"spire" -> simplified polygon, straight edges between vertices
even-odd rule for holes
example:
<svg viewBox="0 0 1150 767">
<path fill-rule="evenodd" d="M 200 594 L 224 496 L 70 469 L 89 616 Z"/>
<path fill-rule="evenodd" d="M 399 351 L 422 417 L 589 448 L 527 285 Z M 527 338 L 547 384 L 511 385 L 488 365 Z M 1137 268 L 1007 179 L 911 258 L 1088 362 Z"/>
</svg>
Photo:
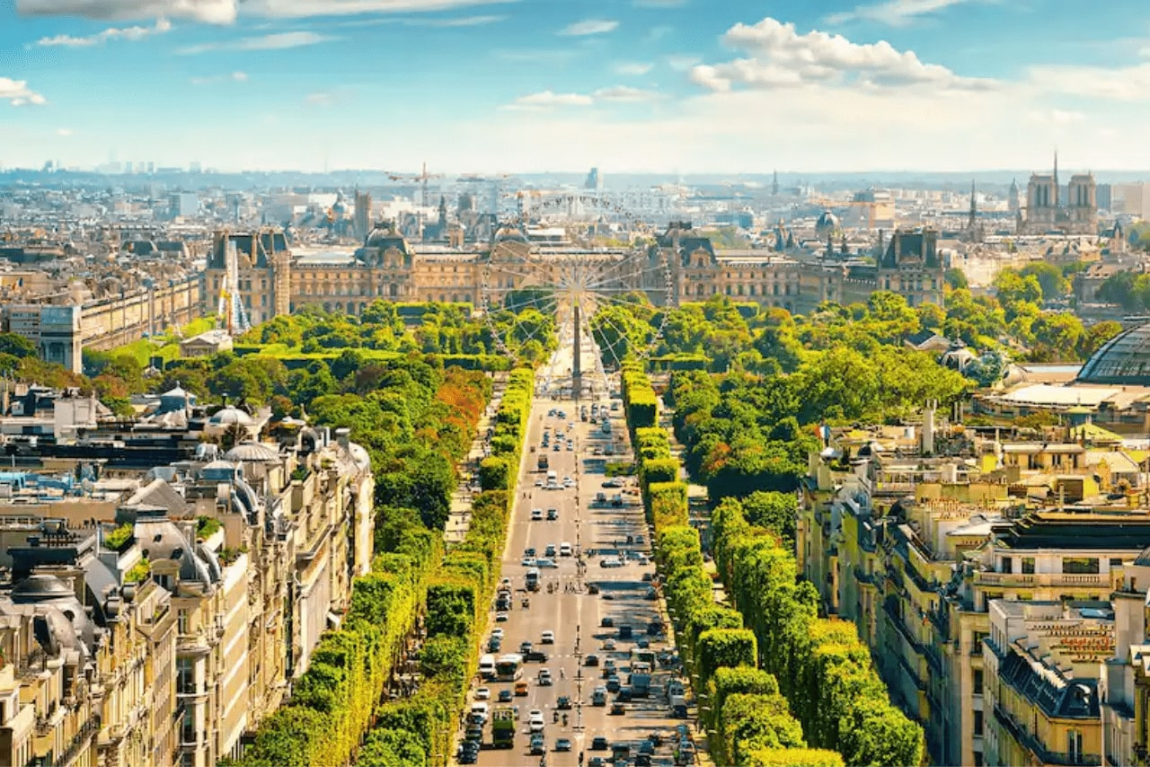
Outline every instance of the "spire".
<svg viewBox="0 0 1150 767">
<path fill-rule="evenodd" d="M 779 186 L 777 169 L 773 171 L 772 186 L 772 195 L 778 196 L 779 192 Z"/>
<path fill-rule="evenodd" d="M 1053 175 L 1054 193 L 1053 207 L 1059 207 L 1060 203 L 1060 190 L 1058 174 L 1058 161 L 1057 148 L 1055 148 L 1054 153 Z"/>
</svg>

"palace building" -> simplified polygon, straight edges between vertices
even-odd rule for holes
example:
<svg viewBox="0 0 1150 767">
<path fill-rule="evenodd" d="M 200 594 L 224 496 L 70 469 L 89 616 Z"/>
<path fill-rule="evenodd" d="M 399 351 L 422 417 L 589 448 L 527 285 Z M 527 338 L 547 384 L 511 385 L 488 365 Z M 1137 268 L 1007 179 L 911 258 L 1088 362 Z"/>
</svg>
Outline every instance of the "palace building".
<svg viewBox="0 0 1150 767">
<path fill-rule="evenodd" d="M 204 312 L 214 312 L 216 303 L 232 284 L 248 321 L 252 326 L 307 305 L 359 315 L 374 300 L 410 302 L 461 302 L 484 305 L 508 291 L 555 286 L 575 263 L 591 283 L 610 281 L 614 289 L 644 291 L 655 305 L 678 305 L 720 295 L 803 314 L 811 312 L 824 300 L 847 304 L 866 301 L 874 291 L 887 290 L 903 295 L 912 306 L 942 302 L 945 265 L 934 230 L 897 231 L 871 254 L 851 254 L 834 247 L 833 233 L 828 233 L 826 248 L 815 252 L 797 245 L 780 225 L 775 249 L 716 250 L 710 238 L 687 222 L 673 222 L 651 245 L 639 247 L 586 247 L 530 235 L 531 231 L 509 226 L 498 229 L 489 246 L 469 249 L 446 245 L 411 245 L 392 225 L 377 225 L 354 252 L 291 247 L 283 232 L 218 233 L 205 270 Z M 228 252 L 233 246 L 235 275 L 229 281 Z"/>
</svg>

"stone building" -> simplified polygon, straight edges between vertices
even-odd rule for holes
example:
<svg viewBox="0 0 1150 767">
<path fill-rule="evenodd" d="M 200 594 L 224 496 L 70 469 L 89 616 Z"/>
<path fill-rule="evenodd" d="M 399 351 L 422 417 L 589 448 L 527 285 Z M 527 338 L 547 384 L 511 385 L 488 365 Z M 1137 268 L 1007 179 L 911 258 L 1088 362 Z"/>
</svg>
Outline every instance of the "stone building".
<svg viewBox="0 0 1150 767">
<path fill-rule="evenodd" d="M 1032 174 L 1028 183 L 1026 212 L 1019 229 L 1023 233 L 1040 233 L 1058 231 L 1069 234 L 1097 235 L 1097 186 L 1092 174 L 1076 174 L 1071 177 L 1067 188 L 1068 198 L 1062 201 L 1058 173 L 1057 154 L 1055 154 L 1052 174 Z"/>
</svg>

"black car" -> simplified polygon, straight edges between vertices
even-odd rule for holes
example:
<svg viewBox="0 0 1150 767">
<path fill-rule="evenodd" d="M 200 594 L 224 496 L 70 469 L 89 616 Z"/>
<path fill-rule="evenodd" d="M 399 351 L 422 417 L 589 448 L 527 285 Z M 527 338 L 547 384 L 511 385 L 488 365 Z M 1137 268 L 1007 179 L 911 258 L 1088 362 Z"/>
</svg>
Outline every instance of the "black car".
<svg viewBox="0 0 1150 767">
<path fill-rule="evenodd" d="M 525 662 L 533 662 L 546 663 L 549 657 L 546 652 L 539 650 L 529 650 L 523 654 Z"/>
<path fill-rule="evenodd" d="M 614 622 L 612 618 L 608 616 L 601 619 L 601 627 L 614 627 Z"/>
<path fill-rule="evenodd" d="M 572 702 L 568 696 L 560 696 L 557 700 L 557 708 L 560 710 L 568 710 L 572 709 Z"/>
<path fill-rule="evenodd" d="M 609 747 L 609 742 L 605 736 L 595 736 L 592 741 L 590 746 L 591 750 L 607 750 Z"/>
<path fill-rule="evenodd" d="M 618 628 L 618 638 L 621 640 L 628 640 L 632 638 L 633 634 L 633 628 L 629 625 L 620 625 Z"/>
<path fill-rule="evenodd" d="M 584 665 L 588 667 L 595 667 L 599 666 L 600 658 L 595 654 L 587 654 L 584 659 Z"/>
<path fill-rule="evenodd" d="M 588 762 L 588 767 L 606 767 L 606 764 L 601 756 L 593 756 Z"/>
</svg>

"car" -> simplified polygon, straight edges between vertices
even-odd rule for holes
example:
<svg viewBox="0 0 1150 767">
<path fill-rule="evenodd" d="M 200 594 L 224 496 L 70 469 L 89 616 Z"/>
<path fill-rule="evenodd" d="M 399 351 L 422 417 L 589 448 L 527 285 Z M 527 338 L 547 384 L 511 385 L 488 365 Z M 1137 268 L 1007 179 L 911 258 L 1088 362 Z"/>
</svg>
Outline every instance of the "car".
<svg viewBox="0 0 1150 767">
<path fill-rule="evenodd" d="M 541 732 L 545 727 L 545 719 L 542 710 L 538 709 L 532 709 L 529 714 L 529 723 L 530 731 L 534 733 Z"/>
<path fill-rule="evenodd" d="M 535 481 L 534 486 L 537 487 L 542 488 L 544 485 L 544 480 L 541 478 L 537 478 Z"/>
<path fill-rule="evenodd" d="M 533 647 L 533 643 L 529 641 L 522 641 L 519 650 L 520 654 L 525 654 L 531 651 Z"/>
<path fill-rule="evenodd" d="M 506 612 L 497 612 L 495 618 L 496 622 L 507 622 L 509 619 L 509 614 Z"/>
<path fill-rule="evenodd" d="M 614 639 L 608 638 L 603 643 L 603 649 L 608 651 L 612 651 L 616 649 L 616 643 Z"/>
<path fill-rule="evenodd" d="M 610 616 L 606 616 L 601 619 L 600 626 L 608 628 L 613 627 L 615 625 L 613 620 Z"/>
<path fill-rule="evenodd" d="M 656 746 L 652 740 L 649 738 L 642 741 L 639 746 L 639 754 L 654 754 Z"/>
<path fill-rule="evenodd" d="M 572 707 L 572 702 L 568 696 L 558 696 L 556 707 L 560 710 L 570 710 Z"/>
<path fill-rule="evenodd" d="M 555 743 L 555 751 L 560 752 L 568 752 L 572 750 L 572 744 L 570 740 L 566 738 L 558 738 Z"/>
<path fill-rule="evenodd" d="M 656 589 L 652 588 L 648 588 L 645 593 L 645 599 L 648 601 L 655 601 L 658 599 L 658 595 Z"/>
<path fill-rule="evenodd" d="M 606 557 L 600 560 L 600 568 L 619 568 L 624 567 L 624 562 L 617 557 Z"/>
<path fill-rule="evenodd" d="M 550 630 L 542 631 L 541 638 L 541 644 L 555 644 L 555 636 L 554 632 Z"/>
<path fill-rule="evenodd" d="M 553 678 L 549 669 L 544 668 L 540 670 L 537 679 L 538 686 L 553 686 Z"/>
<path fill-rule="evenodd" d="M 537 559 L 533 556 L 525 556 L 521 561 L 521 565 L 526 568 L 530 568 L 537 567 Z"/>
<path fill-rule="evenodd" d="M 613 674 L 608 677 L 607 685 L 606 686 L 609 693 L 618 693 L 622 684 L 620 678 L 617 674 Z"/>
<path fill-rule="evenodd" d="M 654 731 L 647 735 L 646 741 L 651 743 L 656 748 L 662 745 L 663 741 L 663 737 L 658 731 Z"/>
<path fill-rule="evenodd" d="M 560 451 L 562 446 L 561 445 L 559 441 L 556 441 L 553 446 L 553 451 L 556 452 Z"/>
<path fill-rule="evenodd" d="M 544 517 L 544 513 L 542 509 L 536 508 L 531 510 L 531 521 L 542 521 Z"/>
<path fill-rule="evenodd" d="M 500 641 L 502 641 L 505 635 L 503 627 L 496 627 L 492 632 L 491 637 Z"/>
<path fill-rule="evenodd" d="M 475 693 L 475 699 L 479 701 L 484 701 L 489 700 L 491 696 L 491 692 L 490 688 L 486 687 L 479 687 Z"/>
<path fill-rule="evenodd" d="M 559 553 L 560 557 L 569 557 L 573 555 L 573 546 L 568 542 L 564 542 L 560 544 Z"/>
<path fill-rule="evenodd" d="M 622 488 L 623 484 L 620 480 L 616 479 L 609 479 L 605 481 L 600 485 L 604 488 Z"/>
<path fill-rule="evenodd" d="M 607 763 L 599 756 L 593 756 L 588 762 L 588 767 L 608 767 Z"/>
<path fill-rule="evenodd" d="M 591 453 L 595 456 L 600 456 L 604 453 L 603 452 L 602 448 L 598 447 L 594 447 Z"/>
<path fill-rule="evenodd" d="M 650 572 L 644 572 L 642 578 L 642 582 L 653 582 L 654 578 L 654 574 Z"/>
<path fill-rule="evenodd" d="M 474 749 L 465 749 L 461 748 L 457 762 L 462 765 L 470 765 L 477 764 L 479 755 L 479 751 Z"/>
<path fill-rule="evenodd" d="M 573 451 L 574 447 L 572 442 L 568 442 L 567 447 L 567 451 Z"/>
<path fill-rule="evenodd" d="M 603 677 L 606 678 L 616 673 L 617 671 L 617 664 L 615 660 L 609 657 L 603 664 Z"/>
<path fill-rule="evenodd" d="M 593 750 L 609 750 L 609 743 L 606 737 L 602 736 L 595 736 L 592 740 L 590 748 Z"/>
<path fill-rule="evenodd" d="M 552 521 L 558 520 L 559 516 L 558 509 L 554 508 L 547 509 L 547 514 L 546 516 L 547 520 Z"/>
<path fill-rule="evenodd" d="M 523 654 L 524 661 L 531 662 L 545 663 L 548 661 L 549 657 L 547 653 L 541 650 L 531 650 Z"/>
<path fill-rule="evenodd" d="M 528 686 L 526 682 L 520 681 L 515 684 L 514 691 L 515 696 L 523 697 L 529 694 Z"/>
<path fill-rule="evenodd" d="M 636 643 L 639 649 L 649 649 L 650 645 L 650 641 L 645 637 L 639 637 Z"/>
<path fill-rule="evenodd" d="M 609 715 L 623 715 L 626 713 L 626 709 L 625 704 L 618 702 L 612 704 L 610 708 Z"/>
<path fill-rule="evenodd" d="M 570 488 L 574 487 L 575 483 L 573 479 L 569 477 L 564 477 L 563 484 L 564 488 Z"/>
<path fill-rule="evenodd" d="M 537 567 L 541 569 L 550 568 L 558 568 L 558 564 L 552 559 L 548 558 L 544 558 L 537 561 Z"/>
<path fill-rule="evenodd" d="M 606 706 L 607 691 L 605 687 L 601 686 L 597 686 L 592 693 L 592 706 Z"/>
<path fill-rule="evenodd" d="M 553 557 L 557 556 L 557 546 L 554 544 L 548 544 L 545 549 L 544 554 L 547 557 Z"/>
<path fill-rule="evenodd" d="M 524 557 L 535 557 L 537 554 L 535 547 L 529 547 L 524 549 Z"/>
<path fill-rule="evenodd" d="M 597 667 L 600 661 L 597 655 L 593 653 L 584 656 L 584 665 L 588 667 Z"/>
<path fill-rule="evenodd" d="M 633 636 L 633 630 L 631 626 L 627 624 L 623 624 L 618 627 L 618 638 L 621 640 L 630 640 Z"/>
<path fill-rule="evenodd" d="M 537 733 L 532 736 L 530 742 L 530 751 L 532 755 L 541 755 L 545 754 L 545 739 L 541 733 Z"/>
<path fill-rule="evenodd" d="M 498 701 L 502 703 L 511 702 L 513 698 L 513 694 L 511 689 L 501 689 L 498 695 Z"/>
<path fill-rule="evenodd" d="M 500 652 L 501 648 L 501 640 L 493 638 L 488 641 L 487 646 L 487 652 L 490 654 L 494 654 Z"/>
</svg>

